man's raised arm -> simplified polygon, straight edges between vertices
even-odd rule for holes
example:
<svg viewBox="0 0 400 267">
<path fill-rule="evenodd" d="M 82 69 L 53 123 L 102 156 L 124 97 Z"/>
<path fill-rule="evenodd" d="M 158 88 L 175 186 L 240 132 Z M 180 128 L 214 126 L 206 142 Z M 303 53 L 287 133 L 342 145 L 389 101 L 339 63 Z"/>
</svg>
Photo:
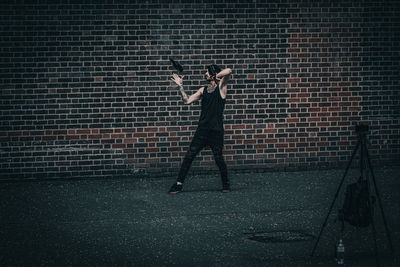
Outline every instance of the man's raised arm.
<svg viewBox="0 0 400 267">
<path fill-rule="evenodd" d="M 195 93 L 189 97 L 187 95 L 184 90 L 183 85 L 183 76 L 181 76 L 181 77 L 176 74 L 173 74 L 173 78 L 170 78 L 178 85 L 182 98 L 182 99 L 184 102 L 184 104 L 190 104 L 195 101 L 200 99 L 202 92 L 202 88 L 201 88 Z"/>
<path fill-rule="evenodd" d="M 221 79 L 226 76 L 230 75 L 232 72 L 233 71 L 229 68 L 227 68 L 219 72 L 216 76 L 217 79 Z"/>
<path fill-rule="evenodd" d="M 219 80 L 219 85 L 221 96 L 224 100 L 226 98 L 227 92 L 227 84 L 230 79 L 232 71 L 230 68 L 227 68 L 221 71 L 216 75 L 216 79 Z"/>
</svg>

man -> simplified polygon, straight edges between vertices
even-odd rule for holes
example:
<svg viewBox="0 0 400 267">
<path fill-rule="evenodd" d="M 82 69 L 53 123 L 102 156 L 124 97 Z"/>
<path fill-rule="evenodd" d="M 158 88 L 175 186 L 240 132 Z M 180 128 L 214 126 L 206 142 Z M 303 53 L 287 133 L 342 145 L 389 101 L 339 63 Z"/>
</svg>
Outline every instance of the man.
<svg viewBox="0 0 400 267">
<path fill-rule="evenodd" d="M 227 84 L 230 79 L 232 70 L 228 68 L 221 71 L 221 68 L 214 64 L 207 67 L 206 78 L 209 83 L 208 85 L 197 90 L 193 95 L 189 96 L 185 93 L 183 86 L 183 76 L 179 76 L 175 73 L 172 79 L 178 86 L 184 103 L 188 105 L 202 98 L 201 105 L 201 113 L 197 129 L 181 166 L 176 183 L 174 183 L 168 193 L 175 194 L 181 192 L 183 187 L 184 180 L 195 157 L 205 146 L 209 146 L 213 153 L 215 161 L 221 174 L 222 186 L 222 192 L 230 192 L 230 186 L 227 173 L 227 168 L 222 154 L 224 138 L 223 113 L 227 91 Z"/>
</svg>

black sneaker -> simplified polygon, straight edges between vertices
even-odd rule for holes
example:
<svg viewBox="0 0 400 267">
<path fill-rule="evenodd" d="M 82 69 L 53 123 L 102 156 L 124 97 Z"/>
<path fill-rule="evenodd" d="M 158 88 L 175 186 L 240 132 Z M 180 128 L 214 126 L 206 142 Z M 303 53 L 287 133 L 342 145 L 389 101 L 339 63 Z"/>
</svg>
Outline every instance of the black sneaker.
<svg viewBox="0 0 400 267">
<path fill-rule="evenodd" d="M 182 191 L 183 185 L 181 184 L 174 183 L 176 184 L 173 184 L 169 191 L 170 194 L 176 194 Z"/>
<path fill-rule="evenodd" d="M 222 190 L 223 193 L 227 193 L 231 191 L 230 189 L 230 185 L 228 184 L 224 184 Z"/>
</svg>

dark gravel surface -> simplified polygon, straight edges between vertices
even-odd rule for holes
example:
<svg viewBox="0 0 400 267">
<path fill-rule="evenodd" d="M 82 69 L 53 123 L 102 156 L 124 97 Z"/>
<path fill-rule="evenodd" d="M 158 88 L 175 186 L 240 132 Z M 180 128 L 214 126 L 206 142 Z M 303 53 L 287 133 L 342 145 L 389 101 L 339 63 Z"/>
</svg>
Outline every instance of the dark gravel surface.
<svg viewBox="0 0 400 267">
<path fill-rule="evenodd" d="M 343 174 L 345 170 L 327 170 L 296 172 L 237 173 L 231 175 L 232 193 L 221 193 L 220 176 L 214 175 L 188 177 L 183 192 L 176 195 L 168 195 L 167 191 L 175 179 L 170 177 L 163 179 L 134 179 L 16 182 L 0 183 L 0 266 L 335 266 L 334 255 L 335 242 L 342 237 L 346 248 L 345 266 L 376 266 L 373 236 L 370 228 L 357 228 L 346 224 L 344 232 L 340 233 L 340 223 L 335 221 L 338 210 L 342 204 L 346 185 L 356 180 L 359 170 L 351 169 L 346 179 L 313 257 L 309 257 Z M 384 167 L 375 169 L 376 180 L 396 253 L 391 254 L 379 206 L 375 205 L 375 221 L 381 266 L 399 266 L 400 223 L 400 167 Z"/>
</svg>

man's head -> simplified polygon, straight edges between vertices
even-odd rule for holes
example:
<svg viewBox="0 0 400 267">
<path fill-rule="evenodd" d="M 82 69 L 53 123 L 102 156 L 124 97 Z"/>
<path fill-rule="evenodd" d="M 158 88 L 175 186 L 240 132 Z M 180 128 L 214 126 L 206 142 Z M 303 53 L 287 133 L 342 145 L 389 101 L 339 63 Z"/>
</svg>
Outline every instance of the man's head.
<svg viewBox="0 0 400 267">
<path fill-rule="evenodd" d="M 214 80 L 215 76 L 221 71 L 221 68 L 217 65 L 214 64 L 207 66 L 207 70 L 206 75 L 207 80 Z"/>
</svg>

